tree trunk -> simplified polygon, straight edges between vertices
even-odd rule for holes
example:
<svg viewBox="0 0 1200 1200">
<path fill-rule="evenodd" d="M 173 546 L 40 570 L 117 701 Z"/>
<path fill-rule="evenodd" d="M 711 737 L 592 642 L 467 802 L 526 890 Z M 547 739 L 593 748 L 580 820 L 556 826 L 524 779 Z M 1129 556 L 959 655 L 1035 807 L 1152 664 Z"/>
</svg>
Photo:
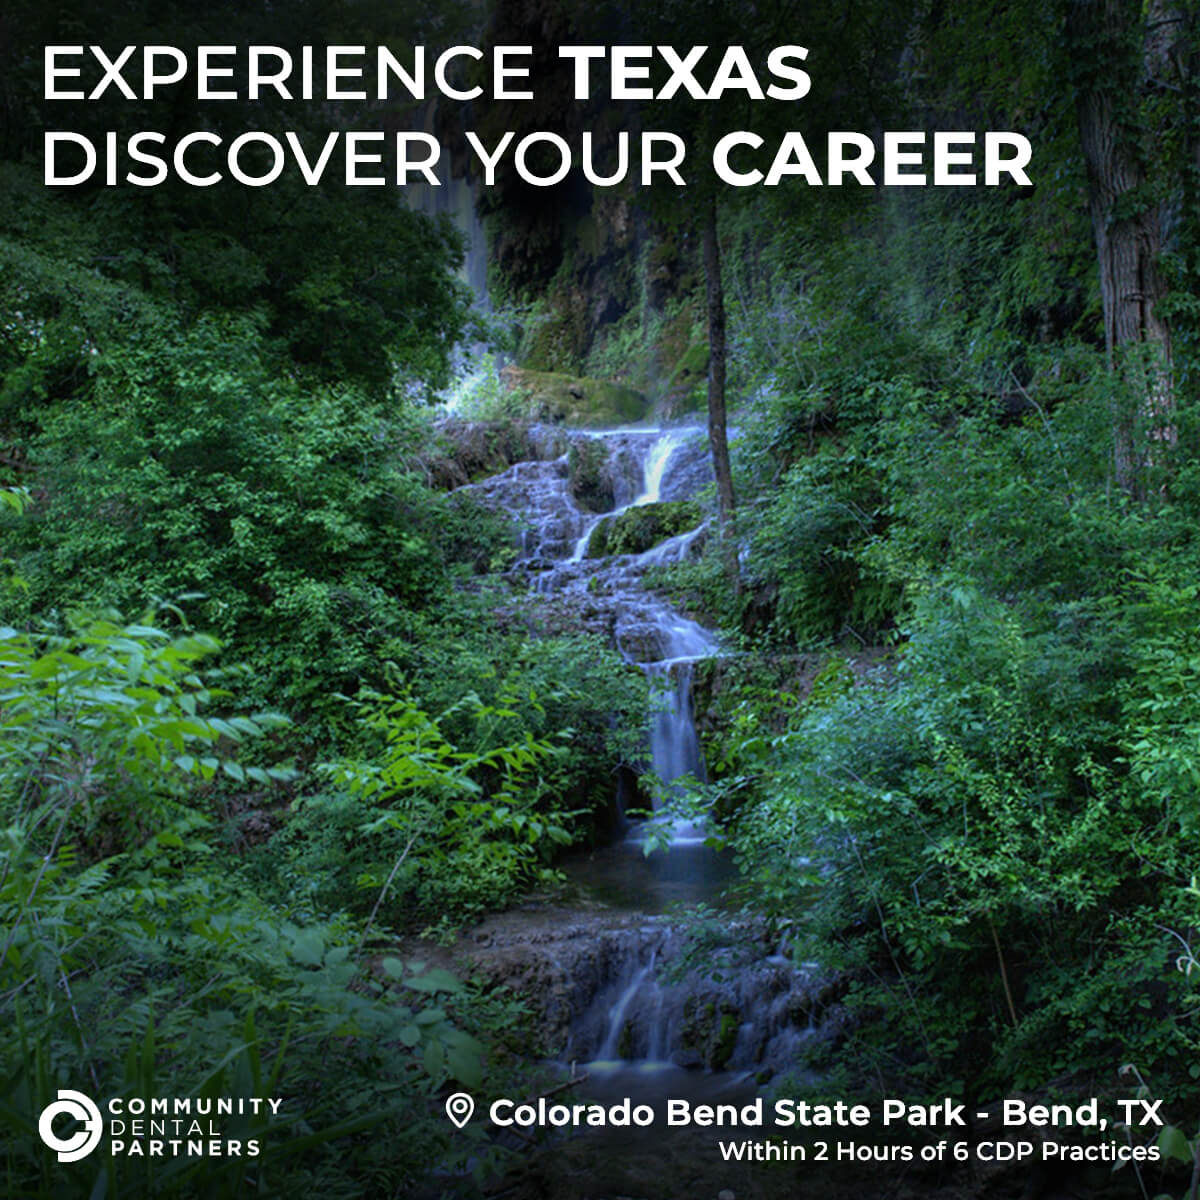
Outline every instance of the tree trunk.
<svg viewBox="0 0 1200 1200">
<path fill-rule="evenodd" d="M 718 517 L 722 534 L 727 533 L 735 504 L 727 435 L 726 394 L 726 323 L 715 198 L 710 198 L 706 211 L 703 234 L 703 252 L 708 314 L 709 364 L 707 394 L 708 430 L 718 497 Z"/>
<path fill-rule="evenodd" d="M 1152 461 L 1154 444 L 1174 441 L 1170 335 L 1166 321 L 1157 314 L 1156 306 L 1166 290 L 1156 264 L 1161 248 L 1162 204 L 1135 194 L 1147 185 L 1144 155 L 1148 148 L 1138 143 L 1136 110 L 1144 83 L 1158 74 L 1163 53 L 1163 31 L 1169 24 L 1156 2 L 1144 18 L 1140 6 L 1125 0 L 1070 0 L 1068 35 L 1077 70 L 1076 108 L 1081 145 L 1088 172 L 1090 212 L 1097 252 L 1109 368 L 1122 374 L 1136 400 L 1136 410 L 1114 412 L 1115 471 L 1120 487 L 1136 493 L 1143 470 Z M 1135 425 L 1145 423 L 1150 452 L 1137 450 Z"/>
</svg>

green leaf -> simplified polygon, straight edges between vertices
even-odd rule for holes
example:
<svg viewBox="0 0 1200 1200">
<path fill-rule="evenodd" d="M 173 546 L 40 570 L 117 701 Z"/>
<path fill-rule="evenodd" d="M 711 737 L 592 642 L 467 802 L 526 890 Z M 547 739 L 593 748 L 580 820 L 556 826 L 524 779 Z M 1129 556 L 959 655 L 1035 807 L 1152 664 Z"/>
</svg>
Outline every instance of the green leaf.
<svg viewBox="0 0 1200 1200">
<path fill-rule="evenodd" d="M 458 994 L 462 989 L 462 985 L 456 977 L 444 969 L 436 967 L 421 975 L 409 976 L 403 980 L 404 986 L 413 990 L 426 993 L 446 992 Z"/>
<path fill-rule="evenodd" d="M 1187 1163 L 1193 1162 L 1193 1149 L 1188 1139 L 1181 1129 L 1172 1125 L 1167 1125 L 1161 1131 L 1158 1138 L 1158 1146 L 1161 1153 L 1166 1157 Z"/>
<path fill-rule="evenodd" d="M 450 1048 L 446 1057 L 447 1065 L 452 1076 L 467 1087 L 478 1087 L 482 1082 L 482 1060 L 480 1054 L 463 1045 L 457 1045 Z"/>
<path fill-rule="evenodd" d="M 325 942 L 320 930 L 312 928 L 299 930 L 292 936 L 290 948 L 293 957 L 301 964 L 314 967 L 322 964 L 325 946 Z"/>
<path fill-rule="evenodd" d="M 441 1043 L 434 1040 L 426 1043 L 423 1058 L 423 1064 L 426 1072 L 434 1081 L 440 1081 L 443 1075 L 445 1066 L 445 1053 Z"/>
</svg>

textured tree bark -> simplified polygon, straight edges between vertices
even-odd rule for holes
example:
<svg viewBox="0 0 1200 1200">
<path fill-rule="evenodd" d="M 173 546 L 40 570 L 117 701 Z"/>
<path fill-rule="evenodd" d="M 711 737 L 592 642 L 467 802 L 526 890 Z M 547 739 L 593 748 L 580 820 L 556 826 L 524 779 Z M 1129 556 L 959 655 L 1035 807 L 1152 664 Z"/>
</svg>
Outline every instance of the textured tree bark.
<svg viewBox="0 0 1200 1200">
<path fill-rule="evenodd" d="M 727 531 L 735 506 L 735 500 L 728 447 L 726 403 L 726 322 L 715 197 L 709 199 L 706 211 L 703 234 L 703 253 L 708 312 L 709 366 L 707 392 L 708 430 L 718 497 L 718 518 L 723 533 Z"/>
<path fill-rule="evenodd" d="M 1163 46 L 1172 22 L 1164 4 L 1152 2 L 1147 13 L 1127 0 L 1069 0 L 1068 33 L 1075 59 L 1088 65 L 1077 86 L 1076 107 L 1081 145 L 1088 172 L 1090 212 L 1096 245 L 1109 369 L 1122 373 L 1137 398 L 1137 411 L 1114 411 L 1115 472 L 1121 488 L 1138 492 L 1140 477 L 1152 458 L 1154 444 L 1174 441 L 1170 330 L 1155 308 L 1166 290 L 1157 266 L 1161 246 L 1162 204 L 1136 194 L 1147 186 L 1144 146 L 1140 145 L 1133 118 L 1141 86 L 1157 76 L 1168 51 Z M 1138 451 L 1135 426 L 1146 423 L 1148 451 Z"/>
</svg>

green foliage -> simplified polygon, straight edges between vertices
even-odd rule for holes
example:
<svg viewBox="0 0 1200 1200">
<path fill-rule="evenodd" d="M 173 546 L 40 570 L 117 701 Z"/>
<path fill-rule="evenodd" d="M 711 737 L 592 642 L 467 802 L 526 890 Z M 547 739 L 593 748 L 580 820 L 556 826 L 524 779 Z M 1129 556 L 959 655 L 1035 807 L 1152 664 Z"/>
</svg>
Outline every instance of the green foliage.
<svg viewBox="0 0 1200 1200">
<path fill-rule="evenodd" d="M 1194 409 L 1181 399 L 1174 444 L 1142 443 L 1162 490 L 1138 506 L 1113 486 L 1113 414 L 1129 411 L 1135 399 L 1093 350 L 1070 339 L 1096 315 L 1086 298 L 1081 239 L 1039 263 L 1049 206 L 1020 229 L 995 198 L 950 203 L 943 197 L 911 201 L 945 209 L 939 222 L 873 215 L 821 246 L 797 240 L 787 222 L 779 226 L 780 249 L 760 243 L 735 252 L 739 370 L 759 395 L 742 413 L 738 468 L 743 493 L 741 597 L 720 594 L 720 573 L 710 569 L 708 610 L 770 652 L 842 637 L 842 652 L 887 639 L 897 662 L 866 681 L 816 682 L 803 703 L 772 695 L 773 673 L 736 685 L 718 707 L 714 795 L 746 874 L 746 894 L 794 924 L 800 956 L 838 962 L 848 972 L 851 1050 L 863 1075 L 887 1087 L 992 1096 L 1069 1079 L 1081 1095 L 1119 1086 L 1118 1067 L 1135 1062 L 1189 1130 L 1194 1119 L 1195 1012 L 1186 982 L 1173 968 L 1172 930 L 1191 929 L 1182 890 L 1200 866 L 1192 846 L 1200 779 L 1196 770 L 1194 524 L 1183 508 L 1193 499 Z M 672 571 L 677 587 L 702 595 L 703 563 Z M 995 285 L 952 272 L 993 270 Z M 939 260 L 921 241 L 937 232 Z"/>
<path fill-rule="evenodd" d="M 195 593 L 189 610 L 255 664 L 263 695 L 286 696 L 291 706 L 311 706 L 370 675 L 380 640 L 399 631 L 406 608 L 433 603 L 464 556 L 464 543 L 481 540 L 457 502 L 432 493 L 405 469 L 400 455 L 421 439 L 420 422 L 399 416 L 352 384 L 307 386 L 281 370 L 256 319 L 210 313 L 190 323 L 153 309 L 143 314 L 140 336 L 95 357 L 85 388 L 36 415 L 40 431 L 33 444 L 50 494 L 27 521 L 14 524 L 11 541 L 34 610 L 96 597 L 118 605 L 141 604 L 149 597 Z M 283 640 L 278 652 L 264 655 L 260 635 L 269 628 Z"/>
<path fill-rule="evenodd" d="M 485 610 L 462 609 L 459 623 L 415 629 L 413 644 L 395 645 L 408 676 L 391 697 L 366 691 L 333 718 L 345 748 L 343 757 L 321 768 L 322 781 L 296 800 L 277 836 L 249 856 L 248 869 L 266 884 L 303 899 L 316 911 L 347 909 L 408 929 L 430 924 L 448 928 L 510 901 L 523 889 L 556 880 L 550 864 L 559 849 L 590 834 L 593 818 L 611 802 L 615 764 L 638 756 L 649 703 L 643 676 L 626 667 L 613 650 L 591 637 L 549 637 L 536 641 L 481 626 Z"/>
<path fill-rule="evenodd" d="M 822 640 L 850 627 L 866 638 L 885 627 L 897 607 L 898 592 L 867 570 L 860 552 L 882 526 L 882 504 L 878 480 L 872 477 L 871 464 L 854 454 L 826 453 L 793 466 L 761 514 L 748 515 L 744 525 L 753 531 L 750 537 L 752 570 L 751 587 L 771 594 L 775 632 L 799 644 Z"/>
<path fill-rule="evenodd" d="M 238 783 L 266 784 L 286 776 L 275 768 L 243 767 L 220 751 L 280 726 L 284 719 L 271 713 L 225 718 L 203 716 L 200 709 L 229 694 L 217 686 L 212 671 L 205 678 L 197 672 L 198 662 L 219 648 L 215 639 L 198 635 L 172 636 L 145 623 L 124 625 L 114 615 L 75 618 L 67 635 L 31 635 L 0 627 L 0 668 L 4 676 L 0 697 L 0 730 L 8 744 L 0 766 L 0 790 L 21 798 L 21 816 L 57 827 L 54 844 L 76 836 L 89 846 L 101 840 L 113 842 L 118 850 L 140 843 L 147 827 L 152 829 L 180 815 L 180 801 L 191 781 L 212 782 L 218 773 Z"/>
<path fill-rule="evenodd" d="M 617 323 L 597 332 L 597 339 L 590 350 L 585 367 L 586 373 L 595 377 L 622 381 L 642 390 L 646 390 L 646 381 L 639 374 L 653 359 L 666 319 L 661 312 L 651 310 L 643 304 L 627 313 Z"/>
<path fill-rule="evenodd" d="M 1120 692 L 1125 719 L 1124 740 L 1125 760 L 1134 783 L 1162 800 L 1162 816 L 1186 838 L 1194 837 L 1200 818 L 1200 689 L 1200 639 L 1196 625 L 1197 589 L 1190 582 L 1182 585 L 1153 575 L 1140 582 L 1130 616 L 1141 629 L 1137 655 L 1132 658 L 1130 675 Z"/>
<path fill-rule="evenodd" d="M 518 357 L 523 366 L 538 372 L 577 374 L 581 370 L 589 339 L 588 316 L 581 303 L 583 298 L 564 287 L 552 291 L 546 299 L 539 299 L 531 305 L 523 316 L 521 340 Z"/>
<path fill-rule="evenodd" d="M 81 1194 L 101 1186 L 109 1195 L 230 1195 L 248 1187 L 271 1193 L 302 1187 L 334 1196 L 360 1194 L 364 1179 L 383 1169 L 394 1187 L 428 1163 L 420 1155 L 380 1154 L 367 1139 L 354 1173 L 344 1170 L 344 1142 L 372 1128 L 421 1127 L 423 1097 L 452 1077 L 469 1086 L 478 1084 L 481 1048 L 450 1016 L 466 997 L 456 980 L 421 964 L 384 959 L 379 975 L 354 956 L 364 932 L 342 917 L 319 919 L 279 894 L 262 897 L 220 862 L 212 786 L 268 785 L 280 772 L 241 767 L 230 753 L 238 743 L 260 738 L 278 722 L 271 717 L 217 716 L 204 710 L 227 697 L 198 666 L 217 643 L 106 618 L 83 621 L 66 637 L 39 637 L 3 630 L 0 762 L 0 929 L 0 1010 L 6 1035 L 0 1041 L 6 1179 L 24 1195 L 58 1195 L 67 1184 Z M 38 1114 L 61 1086 L 83 1087 L 95 1096 L 287 1097 L 281 1116 L 237 1119 L 226 1136 L 261 1140 L 261 1156 L 210 1160 L 99 1157 L 61 1168 L 33 1134 Z"/>
<path fill-rule="evenodd" d="M 406 661 L 426 711 L 443 712 L 442 725 L 448 741 L 478 754 L 528 737 L 558 745 L 566 752 L 545 758 L 538 771 L 545 794 L 567 800 L 569 808 L 598 808 L 610 801 L 616 764 L 632 761 L 641 751 L 649 704 L 648 687 L 643 673 L 627 665 L 613 648 L 594 635 L 562 634 L 531 639 L 523 630 L 480 629 L 478 620 L 466 611 L 459 622 L 438 626 L 438 638 L 421 639 Z M 463 697 L 475 697 L 493 715 L 483 722 L 473 719 L 473 700 L 462 704 Z"/>
<path fill-rule="evenodd" d="M 407 611 L 443 595 L 460 558 L 478 559 L 490 535 L 462 518 L 460 506 L 433 495 L 407 467 L 428 434 L 410 406 L 443 384 L 467 305 L 450 269 L 461 250 L 454 232 L 365 189 L 264 188 L 249 207 L 241 190 L 164 189 L 150 207 L 131 204 L 127 193 L 50 192 L 20 161 L 0 162 L 7 202 L 0 216 L 0 305 L 11 315 L 0 351 L 0 427 L 35 465 L 39 503 L 26 521 L 0 514 L 6 550 L 27 591 L 11 600 L 26 614 L 96 602 L 135 610 L 163 598 L 192 594 L 188 614 L 253 664 L 259 699 L 300 711 L 327 704 L 329 695 L 372 679 L 379 642 L 400 632 Z"/>
<path fill-rule="evenodd" d="M 493 708 L 471 695 L 455 706 L 475 724 L 480 750 L 463 750 L 447 741 L 441 728 L 452 714 L 430 717 L 410 698 L 368 694 L 352 705 L 357 725 L 368 733 L 360 757 L 324 767 L 323 773 L 338 791 L 304 799 L 295 806 L 285 842 L 292 850 L 287 876 L 314 893 L 317 902 L 354 903 L 355 897 L 337 889 L 347 881 L 375 896 L 369 925 L 390 895 L 392 906 L 432 917 L 473 914 L 501 904 L 541 877 L 554 849 L 570 842 L 567 818 L 544 793 L 538 774 L 548 759 L 565 756 L 565 749 L 534 738 L 516 708 Z M 489 731 L 509 724 L 524 732 L 518 741 L 496 745 Z"/>
<path fill-rule="evenodd" d="M 19 515 L 26 510 L 31 501 L 28 489 L 16 487 L 0 487 L 0 507 L 6 508 L 10 511 Z"/>
<path fill-rule="evenodd" d="M 453 341 L 465 321 L 466 299 L 448 269 L 462 250 L 454 232 L 380 196 L 363 197 L 361 188 L 339 193 L 272 187 L 260 195 L 254 222 L 232 193 L 198 199 L 192 188 L 175 196 L 180 212 L 165 204 L 149 227 L 114 194 L 98 199 L 99 215 L 81 208 L 76 195 L 48 193 L 34 172 L 11 163 L 0 163 L 8 203 L 0 215 L 0 262 L 4 262 L 3 307 L 17 314 L 16 328 L 0 352 L 6 378 L 0 393 L 0 417 L 32 416 L 32 408 L 82 388 L 110 351 L 142 339 L 129 337 L 130 321 L 158 323 L 171 318 L 186 325 L 205 313 L 253 321 L 279 362 L 286 362 L 310 384 L 355 385 L 371 394 L 427 394 L 446 380 Z"/>
<path fill-rule="evenodd" d="M 1184 1124 L 1165 1123 L 1156 1140 L 1165 1159 L 1183 1163 L 1192 1168 L 1200 1161 L 1200 1121 L 1191 1114 L 1177 1118 Z M 1194 944 L 1181 934 L 1176 933 L 1177 945 L 1180 951 L 1175 960 L 1176 969 L 1183 975 L 1188 988 L 1184 1001 L 1194 1015 L 1200 997 L 1195 985 L 1200 977 L 1200 964 Z M 1186 920 L 1189 931 L 1194 930 L 1198 913 L 1197 902 L 1200 898 L 1200 890 L 1194 878 L 1184 892 L 1181 916 Z M 1132 1064 L 1124 1069 L 1136 1076 L 1139 1083 L 1138 1096 L 1144 1098 L 1155 1094 L 1141 1072 Z M 1200 1078 L 1200 1071 L 1193 1062 L 1188 1068 L 1188 1074 L 1193 1079 Z"/>
<path fill-rule="evenodd" d="M 882 1070 L 912 1069 L 933 1088 L 959 1085 L 978 1095 L 1037 1085 L 1064 1071 L 1104 1078 L 1120 1055 L 1171 1077 L 1172 1063 L 1191 1048 L 1193 1036 L 1179 1019 L 1179 994 L 1151 914 L 1166 901 L 1163 886 L 1140 865 L 1148 858 L 1176 877 L 1192 860 L 1185 846 L 1163 837 L 1161 795 L 1130 779 L 1111 758 L 1116 731 L 1103 693 L 1079 685 L 1097 678 L 1094 651 L 1024 629 L 1009 611 L 961 582 L 946 580 L 915 604 L 897 684 L 866 686 L 806 705 L 786 732 L 772 739 L 747 739 L 741 757 L 760 773 L 758 799 L 739 819 L 736 839 L 758 894 L 785 913 L 802 903 L 812 939 L 856 971 L 870 968 L 851 998 L 855 1007 L 877 1015 L 860 1028 L 861 1051 Z M 828 872 L 781 873 L 780 864 L 813 851 L 829 864 Z M 1129 979 L 1163 1000 L 1129 1009 Z"/>
<path fill-rule="evenodd" d="M 471 421 L 490 421 L 513 420 L 525 417 L 529 406 L 527 396 L 522 390 L 505 387 L 495 356 L 488 351 L 462 372 L 443 393 L 441 399 L 449 414 Z"/>
</svg>

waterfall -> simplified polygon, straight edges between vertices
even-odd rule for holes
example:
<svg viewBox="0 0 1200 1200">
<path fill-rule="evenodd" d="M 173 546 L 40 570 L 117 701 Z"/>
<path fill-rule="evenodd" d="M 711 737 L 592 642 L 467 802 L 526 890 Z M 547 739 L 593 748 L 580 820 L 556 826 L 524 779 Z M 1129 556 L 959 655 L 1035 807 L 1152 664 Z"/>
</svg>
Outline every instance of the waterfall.
<svg viewBox="0 0 1200 1200">
<path fill-rule="evenodd" d="M 688 775 L 704 779 L 704 767 L 691 710 L 692 663 L 688 662 L 673 667 L 655 664 L 648 670 L 652 677 L 663 681 L 663 690 L 669 699 L 667 705 L 655 714 L 650 733 L 651 760 L 656 774 L 664 783 L 669 784 Z"/>
<path fill-rule="evenodd" d="M 661 435 L 655 442 L 646 457 L 644 475 L 644 486 L 642 494 L 634 501 L 635 506 L 659 502 L 664 477 L 673 454 L 682 443 L 683 439 L 681 434 L 668 432 Z"/>
<path fill-rule="evenodd" d="M 407 202 L 412 209 L 433 217 L 446 216 L 463 237 L 464 252 L 458 275 L 472 293 L 472 310 L 480 320 L 481 328 L 469 333 L 456 349 L 453 358 L 456 375 L 470 376 L 478 371 L 478 363 L 488 351 L 488 340 L 482 329 L 482 319 L 493 313 L 488 284 L 490 253 L 486 231 L 476 209 L 477 185 L 469 174 L 455 174 L 449 156 L 442 155 L 434 168 L 438 181 L 438 187 L 421 182 L 406 189 Z M 433 101 L 420 106 L 414 113 L 415 128 L 437 136 L 436 119 L 437 102 Z"/>
<path fill-rule="evenodd" d="M 588 559 L 588 545 L 598 524 L 636 508 L 694 496 L 710 479 L 704 431 L 693 426 L 664 429 L 620 429 L 570 433 L 567 446 L 556 458 L 518 463 L 501 475 L 472 486 L 490 505 L 509 511 L 522 522 L 517 570 L 528 577 L 531 592 L 576 606 L 582 626 L 609 635 L 625 660 L 640 667 L 655 684 L 657 708 L 647 734 L 650 765 L 668 798 L 682 795 L 684 777 L 705 780 L 704 760 L 692 717 L 691 687 L 695 663 L 721 652 L 715 636 L 645 588 L 642 577 L 650 567 L 683 560 L 698 549 L 704 526 L 670 538 L 639 554 Z M 571 442 L 586 453 L 580 456 L 594 462 L 596 446 L 604 450 L 611 492 L 616 502 L 608 513 L 586 513 L 574 500 L 571 484 Z M 689 825 L 671 826 L 674 837 L 702 841 L 701 831 Z"/>
<path fill-rule="evenodd" d="M 643 462 L 641 491 L 628 503 L 619 505 L 610 513 L 597 515 L 587 525 L 575 545 L 569 561 L 573 563 L 583 562 L 591 536 L 596 526 L 602 521 L 622 514 L 630 509 L 659 502 L 664 478 L 671 459 L 676 450 L 687 441 L 681 431 L 655 432 L 659 434 L 646 453 Z M 617 436 L 620 431 L 615 431 L 611 436 Z"/>
<path fill-rule="evenodd" d="M 625 1026 L 626 1015 L 632 1002 L 638 995 L 647 979 L 652 976 L 658 950 L 654 950 L 645 964 L 637 969 L 622 991 L 616 1003 L 610 1011 L 604 1038 L 596 1058 L 602 1061 L 609 1061 L 622 1057 L 619 1053 L 621 1037 Z"/>
<path fill-rule="evenodd" d="M 782 1067 L 827 1002 L 827 984 L 796 972 L 763 922 L 728 920 L 726 946 L 710 952 L 706 966 L 688 962 L 686 942 L 669 922 L 647 914 L 679 902 L 711 902 L 733 866 L 705 844 L 707 829 L 672 816 L 669 805 L 686 796 L 686 779 L 705 780 L 704 759 L 694 720 L 692 690 L 697 663 L 721 652 L 716 636 L 646 588 L 645 572 L 663 563 L 683 561 L 701 548 L 705 525 L 661 541 L 640 553 L 588 558 L 589 543 L 598 523 L 639 507 L 697 496 L 711 479 L 705 433 L 700 428 L 559 431 L 558 439 L 535 439 L 543 454 L 469 487 L 482 502 L 513 515 L 520 522 L 519 553 L 512 574 L 562 622 L 606 637 L 654 683 L 657 700 L 646 734 L 646 766 L 661 783 L 656 801 L 669 807 L 619 840 L 563 863 L 566 875 L 609 908 L 591 915 L 600 923 L 584 937 L 573 927 L 542 929 L 528 953 L 545 958 L 535 977 L 561 981 L 549 990 L 548 1017 L 563 1045 L 562 1062 L 586 1063 L 591 1087 L 644 1091 L 651 1076 L 680 1096 L 700 1088 L 744 1086 L 745 1072 Z M 642 848 L 664 830 L 670 835 L 668 852 L 647 856 Z M 606 498 L 609 512 L 588 511 L 575 498 Z"/>
<path fill-rule="evenodd" d="M 491 312 L 491 304 L 487 284 L 489 256 L 486 232 L 476 210 L 476 188 L 470 179 L 451 174 L 449 166 L 442 161 L 437 169 L 440 186 L 422 186 L 409 189 L 408 194 L 411 206 L 429 216 L 447 216 L 464 238 L 464 257 L 459 272 L 460 278 L 469 286 L 474 297 L 474 307 L 483 312 Z"/>
<path fill-rule="evenodd" d="M 784 1066 L 794 1057 L 797 1047 L 818 1033 L 823 1014 L 834 1000 L 836 985 L 831 976 L 775 960 L 765 922 L 744 916 L 730 919 L 706 963 L 686 961 L 688 940 L 664 922 L 646 921 L 599 928 L 591 938 L 578 938 L 576 929 L 545 933 L 535 953 L 552 957 L 563 976 L 572 1011 L 567 1027 L 564 1060 L 588 1064 L 588 1071 L 614 1072 L 622 1064 L 657 1064 L 737 1071 Z"/>
</svg>

